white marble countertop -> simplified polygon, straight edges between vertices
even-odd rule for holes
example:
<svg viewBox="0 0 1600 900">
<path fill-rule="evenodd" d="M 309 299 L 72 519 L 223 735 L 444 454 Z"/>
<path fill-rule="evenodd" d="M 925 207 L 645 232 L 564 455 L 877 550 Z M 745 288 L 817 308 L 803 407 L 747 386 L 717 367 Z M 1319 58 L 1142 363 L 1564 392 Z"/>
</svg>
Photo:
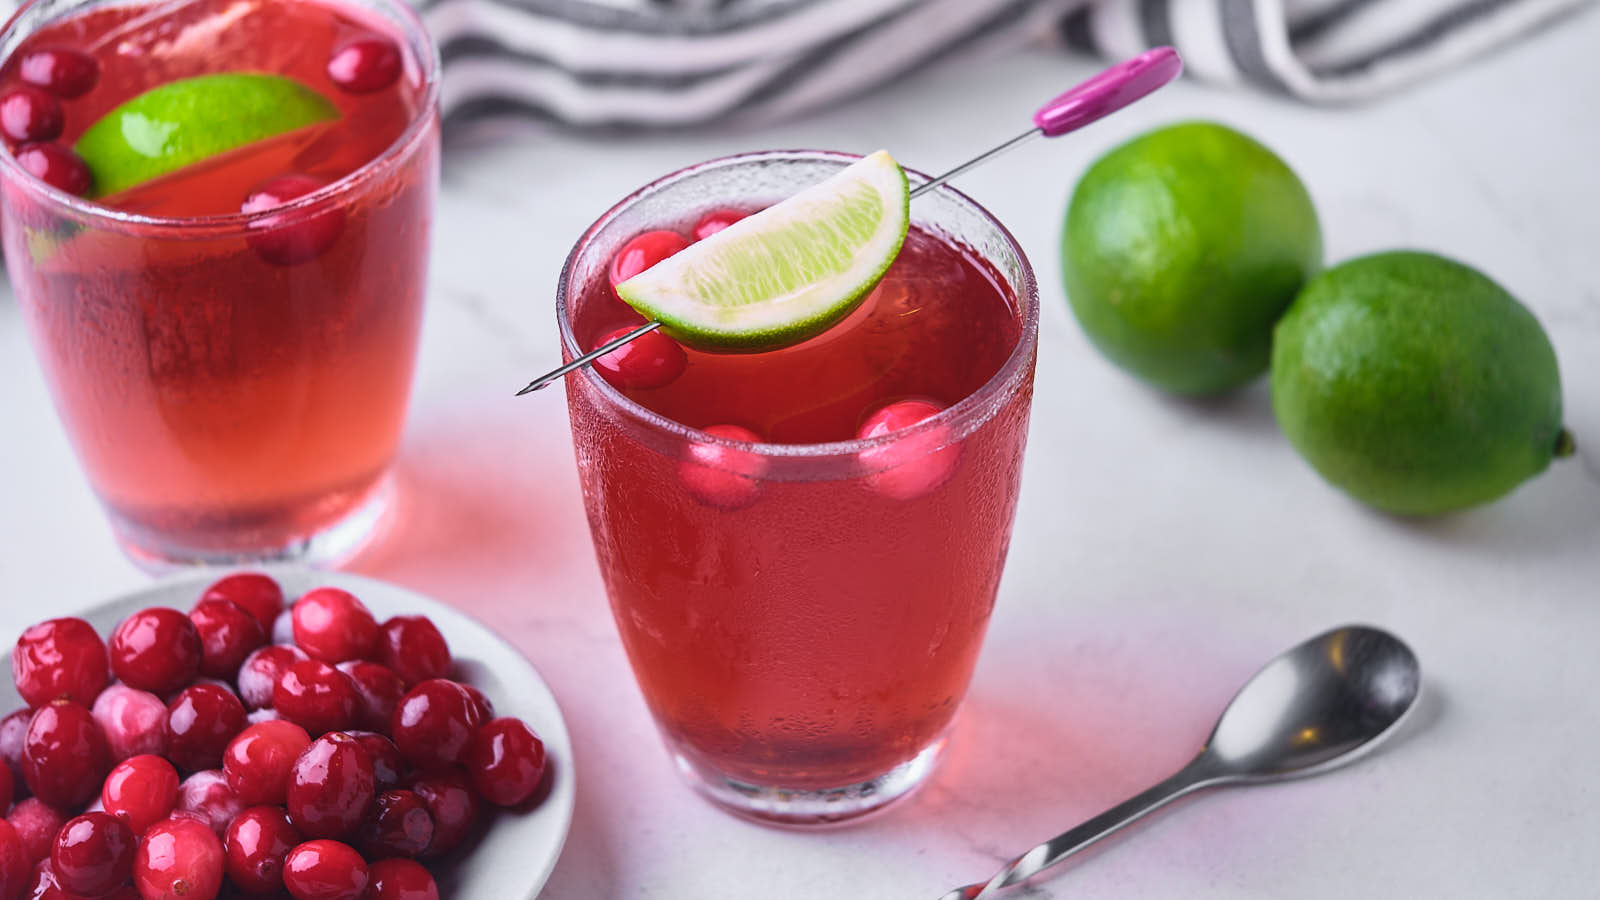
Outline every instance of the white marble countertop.
<svg viewBox="0 0 1600 900">
<path fill-rule="evenodd" d="M 1416 647 L 1428 675 L 1427 703 L 1400 741 L 1360 765 L 1319 779 L 1217 795 L 1172 809 L 1024 895 L 1041 898 L 1580 898 L 1600 891 L 1600 703 L 1600 485 L 1569 461 L 1494 506 L 1434 523 L 1403 523 L 1366 511 L 1325 486 L 1277 433 L 1262 384 L 1223 401 L 1198 405 L 1160 398 L 1107 365 L 1084 341 L 1063 301 L 1055 246 L 1070 185 L 1092 157 L 1133 132 L 1180 117 L 1214 117 L 1253 132 L 1297 167 L 1320 205 L 1330 260 L 1401 245 L 1439 250 L 1484 268 L 1532 307 L 1550 331 L 1562 364 L 1569 424 L 1600 462 L 1600 58 L 1600 15 L 1590 14 L 1386 103 L 1335 112 L 1186 82 L 1070 140 L 1030 147 L 960 183 L 1014 229 L 1039 269 L 1045 308 L 1034 422 L 1014 543 L 991 632 L 946 765 L 922 793 L 876 821 L 815 835 L 768 830 L 715 812 L 677 783 L 623 660 L 590 550 L 560 394 L 513 400 L 510 393 L 558 356 L 550 301 L 560 262 L 576 234 L 609 203 L 651 177 L 702 158 L 764 147 L 817 146 L 866 151 L 886 144 L 908 163 L 936 170 L 1017 129 L 1035 103 L 1092 71 L 1092 63 L 1040 51 L 956 64 L 824 114 L 764 130 L 613 140 L 540 133 L 451 149 L 438 210 L 431 296 L 415 399 L 399 466 L 406 505 L 391 535 L 352 568 L 434 594 L 495 624 L 536 662 L 565 706 L 578 755 L 578 808 L 568 847 L 544 895 L 551 900 L 924 898 L 990 874 L 998 862 L 1154 781 L 1185 760 L 1235 686 L 1270 655 L 1329 625 L 1365 620 L 1394 629 Z M 0 299 L 0 634 L 141 583 L 144 577 L 120 557 L 56 421 L 12 302 Z"/>
</svg>

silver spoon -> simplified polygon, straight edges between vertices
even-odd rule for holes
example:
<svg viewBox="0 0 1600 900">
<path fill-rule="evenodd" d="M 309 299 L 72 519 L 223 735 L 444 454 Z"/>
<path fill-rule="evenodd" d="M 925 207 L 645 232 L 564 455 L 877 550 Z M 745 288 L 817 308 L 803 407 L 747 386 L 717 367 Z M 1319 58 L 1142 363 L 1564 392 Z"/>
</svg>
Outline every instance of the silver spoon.
<svg viewBox="0 0 1600 900">
<path fill-rule="evenodd" d="M 1001 889 L 1020 884 L 1175 799 L 1203 788 L 1270 782 L 1323 773 L 1369 752 L 1413 708 L 1421 686 L 1420 664 L 1409 647 L 1393 635 L 1373 627 L 1351 625 L 1316 636 L 1273 659 L 1239 690 L 1222 714 L 1207 741 L 1192 761 L 1172 776 L 1131 799 L 1026 852 L 988 881 L 952 890 L 939 900 L 991 900 Z"/>
</svg>

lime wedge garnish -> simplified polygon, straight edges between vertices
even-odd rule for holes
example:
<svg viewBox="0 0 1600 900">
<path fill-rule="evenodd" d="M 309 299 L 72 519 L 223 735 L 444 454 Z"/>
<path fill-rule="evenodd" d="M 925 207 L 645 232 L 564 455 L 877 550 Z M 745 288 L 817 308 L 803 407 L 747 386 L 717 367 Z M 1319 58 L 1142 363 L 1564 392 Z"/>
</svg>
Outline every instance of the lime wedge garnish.
<svg viewBox="0 0 1600 900">
<path fill-rule="evenodd" d="M 706 238 L 616 286 L 619 296 L 642 314 L 662 323 L 665 331 L 676 340 L 697 348 L 730 352 L 757 352 L 795 344 L 822 332 L 852 312 L 878 282 L 901 249 L 909 224 L 907 176 L 887 152 L 879 151 L 860 160 L 826 180 Z"/>
<path fill-rule="evenodd" d="M 166 83 L 130 99 L 101 117 L 78 139 L 75 148 L 93 173 L 95 195 L 109 195 L 243 145 L 338 117 L 340 112 L 325 96 L 297 81 L 282 76 L 254 73 L 221 73 L 188 78 Z"/>
</svg>

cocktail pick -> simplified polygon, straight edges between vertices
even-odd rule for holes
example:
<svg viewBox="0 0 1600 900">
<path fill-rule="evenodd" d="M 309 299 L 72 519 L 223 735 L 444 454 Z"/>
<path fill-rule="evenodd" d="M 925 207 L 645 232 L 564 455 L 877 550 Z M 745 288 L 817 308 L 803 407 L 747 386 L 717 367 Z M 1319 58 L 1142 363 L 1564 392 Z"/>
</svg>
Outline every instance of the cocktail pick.
<svg viewBox="0 0 1600 900">
<path fill-rule="evenodd" d="M 942 185 L 948 181 L 1038 137 L 1057 137 L 1074 131 L 1146 96 L 1176 78 L 1182 70 L 1182 61 L 1174 47 L 1157 47 L 1109 68 L 1056 97 L 1035 112 L 1032 128 L 996 146 L 911 190 L 909 196 L 913 199 Z M 608 353 L 660 327 L 661 322 L 651 321 L 545 374 L 517 392 L 518 396 L 539 390 Z"/>
</svg>

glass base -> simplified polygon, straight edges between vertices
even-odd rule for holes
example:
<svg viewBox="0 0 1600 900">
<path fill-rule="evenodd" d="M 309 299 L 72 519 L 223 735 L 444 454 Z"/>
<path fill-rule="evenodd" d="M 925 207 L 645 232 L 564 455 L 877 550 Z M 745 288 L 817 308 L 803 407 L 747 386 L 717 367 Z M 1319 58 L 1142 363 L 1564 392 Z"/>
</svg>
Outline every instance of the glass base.
<svg viewBox="0 0 1600 900">
<path fill-rule="evenodd" d="M 942 736 L 911 759 L 875 778 L 859 783 L 828 789 L 794 789 L 751 784 L 724 776 L 674 750 L 672 755 L 680 773 L 697 792 L 721 808 L 744 818 L 767 824 L 796 827 L 817 827 L 849 822 L 882 810 L 909 794 L 926 781 L 943 755 L 948 738 Z"/>
<path fill-rule="evenodd" d="M 296 537 L 284 543 L 245 551 L 182 547 L 165 542 L 153 547 L 142 539 L 146 536 L 131 527 L 125 527 L 113 512 L 111 522 L 119 547 L 132 562 L 147 573 L 158 575 L 195 567 L 227 567 L 271 563 L 295 563 L 318 568 L 333 568 L 351 559 L 371 543 L 384 531 L 395 504 L 396 489 L 393 476 L 387 473 L 371 488 L 366 497 L 343 515 L 315 533 Z"/>
</svg>

